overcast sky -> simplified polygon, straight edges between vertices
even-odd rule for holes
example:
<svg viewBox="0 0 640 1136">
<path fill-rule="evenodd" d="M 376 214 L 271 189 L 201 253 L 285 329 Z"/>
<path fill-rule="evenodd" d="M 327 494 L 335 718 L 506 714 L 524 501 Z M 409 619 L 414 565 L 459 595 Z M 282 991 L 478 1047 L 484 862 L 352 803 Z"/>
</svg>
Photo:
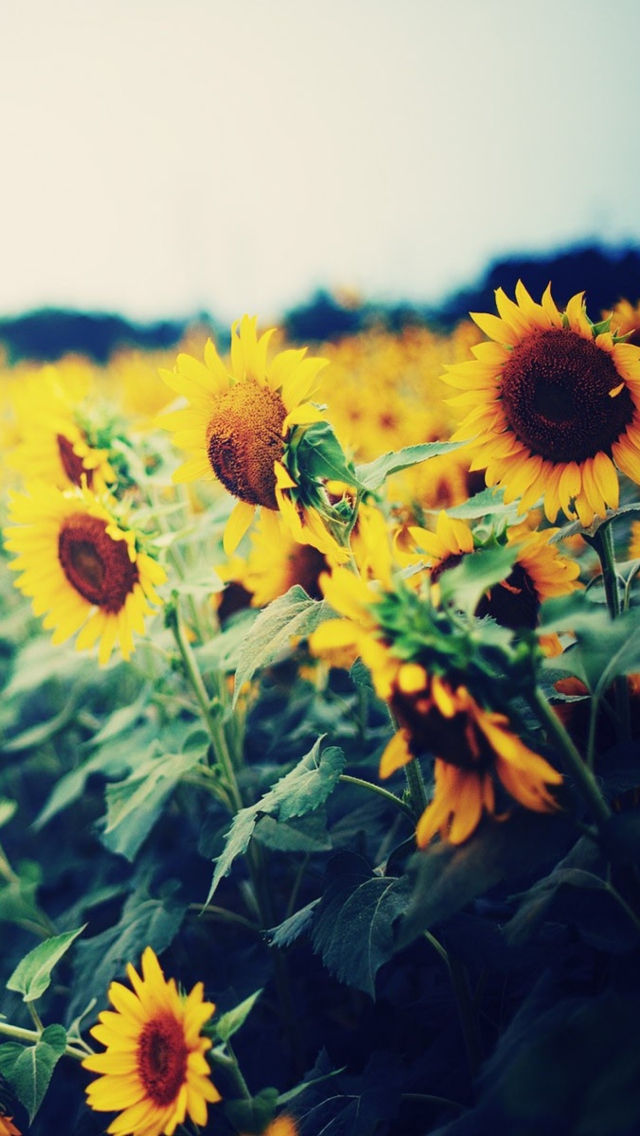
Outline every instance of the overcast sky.
<svg viewBox="0 0 640 1136">
<path fill-rule="evenodd" d="M 0 315 L 44 304 L 119 311 L 142 320 L 206 310 L 227 321 L 246 311 L 270 320 L 309 297 L 316 287 L 353 287 L 367 297 L 431 302 L 474 279 L 492 257 L 512 251 L 543 251 L 584 238 L 640 242 L 640 2 L 620 0 L 607 13 L 599 0 L 351 0 L 0 0 Z"/>
</svg>

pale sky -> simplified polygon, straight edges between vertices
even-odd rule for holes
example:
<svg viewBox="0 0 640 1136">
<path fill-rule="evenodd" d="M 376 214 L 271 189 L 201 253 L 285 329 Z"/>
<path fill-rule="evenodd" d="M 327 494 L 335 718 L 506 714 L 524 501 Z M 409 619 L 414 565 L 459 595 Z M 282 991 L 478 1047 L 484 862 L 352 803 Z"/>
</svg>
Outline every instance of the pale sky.
<svg viewBox="0 0 640 1136">
<path fill-rule="evenodd" d="M 0 0 L 0 316 L 47 304 L 115 311 L 140 319 L 188 315 L 204 309 L 225 322 L 247 312 L 272 320 L 319 288 L 355 287 L 366 299 L 406 299 L 429 303 L 474 280 L 492 257 L 512 252 L 538 252 L 586 238 L 640 243 L 640 1 L 620 0 L 607 13 L 599 0 L 317 0 Z"/>
</svg>

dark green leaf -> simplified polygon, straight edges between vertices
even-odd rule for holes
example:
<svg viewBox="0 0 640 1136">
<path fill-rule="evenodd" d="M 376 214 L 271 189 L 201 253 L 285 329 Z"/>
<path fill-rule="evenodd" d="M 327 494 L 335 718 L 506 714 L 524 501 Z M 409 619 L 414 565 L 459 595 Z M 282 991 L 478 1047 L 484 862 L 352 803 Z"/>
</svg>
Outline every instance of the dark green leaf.
<svg viewBox="0 0 640 1136">
<path fill-rule="evenodd" d="M 309 753 L 286 775 L 278 781 L 262 799 L 254 805 L 241 810 L 234 817 L 223 853 L 217 860 L 210 891 L 206 903 L 210 901 L 221 879 L 229 873 L 234 860 L 246 850 L 258 819 L 265 814 L 273 816 L 280 821 L 286 821 L 315 811 L 329 796 L 338 780 L 346 761 L 343 751 L 335 747 L 329 747 L 320 754 L 321 737 L 316 742 Z"/>
<path fill-rule="evenodd" d="M 0 1046 L 0 1072 L 7 1080 L 16 1096 L 29 1114 L 29 1123 L 31 1124 L 42 1102 L 48 1087 L 55 1067 L 66 1048 L 66 1032 L 63 1026 L 55 1024 L 47 1027 L 34 1045 L 27 1046 L 11 1043 Z"/>
<path fill-rule="evenodd" d="M 314 949 L 321 954 L 324 965 L 341 981 L 374 996 L 376 972 L 393 954 L 395 949 L 394 922 L 406 909 L 411 889 L 409 880 L 384 877 L 373 873 L 362 857 L 346 852 L 338 855 L 330 863 L 327 874 L 327 886 L 315 915 L 311 932 Z"/>
<path fill-rule="evenodd" d="M 289 945 L 309 928 L 314 917 L 314 912 L 320 900 L 318 897 L 283 922 L 268 932 L 268 939 L 272 946 L 282 948 Z"/>
<path fill-rule="evenodd" d="M 310 853 L 328 850 L 333 846 L 326 825 L 326 814 L 324 810 L 317 811 L 294 821 L 277 821 L 270 815 L 263 816 L 258 820 L 254 832 L 255 839 L 264 846 L 276 851 Z"/>
<path fill-rule="evenodd" d="M 523 876 L 540 864 L 554 860 L 565 848 L 572 829 L 571 820 L 564 814 L 548 815 L 521 811 L 502 824 L 486 820 L 467 841 L 459 845 L 440 842 L 416 853 L 409 863 L 408 871 L 414 886 L 406 913 L 399 927 L 398 946 L 406 946 L 424 931 L 444 921 L 460 910 L 473 899 L 483 894 L 498 882 Z"/>
</svg>

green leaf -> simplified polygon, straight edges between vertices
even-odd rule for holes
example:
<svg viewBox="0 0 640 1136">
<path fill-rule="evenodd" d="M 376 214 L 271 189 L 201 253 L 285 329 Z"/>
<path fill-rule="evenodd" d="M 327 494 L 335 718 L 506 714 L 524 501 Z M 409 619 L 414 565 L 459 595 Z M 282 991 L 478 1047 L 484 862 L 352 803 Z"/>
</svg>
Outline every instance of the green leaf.
<svg viewBox="0 0 640 1136">
<path fill-rule="evenodd" d="M 482 549 L 464 557 L 461 563 L 455 567 L 442 572 L 438 580 L 442 604 L 449 605 L 470 615 L 474 614 L 482 597 L 486 591 L 509 576 L 517 555 L 517 549 L 513 545 L 501 547 Z"/>
<path fill-rule="evenodd" d="M 353 464 L 345 455 L 331 425 L 327 422 L 317 422 L 305 427 L 301 438 L 296 447 L 296 459 L 299 471 L 304 477 L 314 480 L 335 480 L 359 488 L 365 488 L 358 481 Z"/>
<path fill-rule="evenodd" d="M 291 822 L 277 821 L 270 815 L 262 816 L 258 821 L 254 830 L 254 836 L 262 845 L 275 851 L 311 853 L 330 850 L 333 845 L 326 826 L 326 812 L 322 809 Z"/>
<path fill-rule="evenodd" d="M 325 601 L 317 601 L 310 598 L 301 586 L 295 584 L 286 594 L 273 601 L 261 612 L 242 642 L 242 660 L 236 670 L 235 683 L 234 706 L 245 683 L 249 682 L 256 671 L 272 662 L 280 653 L 289 649 L 292 638 L 306 637 L 323 621 L 333 616 L 333 612 Z"/>
<path fill-rule="evenodd" d="M 16 813 L 18 806 L 17 802 L 4 797 L 0 797 L 0 828 L 8 823 Z"/>
<path fill-rule="evenodd" d="M 32 861 L 23 861 L 19 867 L 19 878 L 10 880 L 6 885 L 0 887 L 0 922 L 5 922 L 17 925 L 25 925 L 36 924 L 39 928 L 46 924 L 46 917 L 36 902 L 36 895 L 42 876 L 40 866 Z"/>
<path fill-rule="evenodd" d="M 363 858 L 345 851 L 331 861 L 327 873 L 328 885 L 316 910 L 311 932 L 315 952 L 321 954 L 324 965 L 342 982 L 375 996 L 375 980 L 378 969 L 395 953 L 394 923 L 405 911 L 411 890 L 410 880 L 384 877 L 373 873 Z"/>
<path fill-rule="evenodd" d="M 628 950 L 638 943 L 639 929 L 633 917 L 621 902 L 620 898 L 608 882 L 591 872 L 575 867 L 558 867 L 548 876 L 537 883 L 524 894 L 519 908 L 505 928 L 508 942 L 519 945 L 531 938 L 543 920 L 551 920 L 555 923 L 576 926 L 582 939 L 597 949 L 613 951 Z"/>
<path fill-rule="evenodd" d="M 319 738 L 310 751 L 288 774 L 281 778 L 259 802 L 238 812 L 233 820 L 224 850 L 216 862 L 212 883 L 206 902 L 210 902 L 221 879 L 228 874 L 235 859 L 245 852 L 259 818 L 264 815 L 272 815 L 281 822 L 313 812 L 328 798 L 338 780 L 346 762 L 344 753 L 336 747 L 329 747 L 320 754 L 320 745 L 323 739 Z"/>
<path fill-rule="evenodd" d="M 51 981 L 51 972 L 58 961 L 62 958 L 78 935 L 86 928 L 87 924 L 74 931 L 66 932 L 51 938 L 39 944 L 22 959 L 6 983 L 7 989 L 22 994 L 24 1003 L 33 1001 L 41 996 L 49 986 Z"/>
<path fill-rule="evenodd" d="M 5 1077 L 19 1101 L 27 1110 L 31 1124 L 42 1102 L 50 1082 L 55 1066 L 66 1049 L 66 1031 L 62 1025 L 55 1024 L 47 1027 L 34 1045 L 26 1046 L 15 1043 L 10 1043 L 0 1046 L 0 1073 Z"/>
<path fill-rule="evenodd" d="M 279 948 L 288 946 L 309 929 L 314 917 L 315 910 L 320 901 L 320 897 L 318 897 L 274 928 L 270 929 L 267 934 L 269 943 Z"/>
<path fill-rule="evenodd" d="M 447 508 L 447 515 L 454 517 L 468 520 L 496 516 L 502 517 L 517 512 L 517 505 L 504 503 L 502 490 L 486 488 L 461 504 Z M 437 508 L 425 510 L 427 514 L 437 515 L 441 510 Z"/>
<path fill-rule="evenodd" d="M 455 450 L 465 443 L 455 442 L 434 442 L 405 447 L 397 451 L 390 451 L 371 462 L 356 466 L 355 470 L 359 485 L 363 486 L 370 491 L 376 491 L 391 474 L 401 471 L 429 459 Z"/>
<path fill-rule="evenodd" d="M 142 891 L 131 894 L 124 904 L 119 923 L 92 937 L 80 940 L 75 953 L 74 968 L 76 979 L 74 985 L 75 995 L 69 1010 L 70 1015 L 83 1009 L 91 998 L 95 997 L 100 1007 L 104 1006 L 109 985 L 113 979 L 123 974 L 127 963 L 137 966 L 144 950 L 149 944 L 158 955 L 168 947 L 178 932 L 187 909 L 187 904 L 170 894 L 158 900 Z"/>
<path fill-rule="evenodd" d="M 106 791 L 107 813 L 107 825 L 101 837 L 104 844 L 112 851 L 125 857 L 132 862 L 161 812 L 166 801 L 183 775 L 200 762 L 207 749 L 207 745 L 203 744 L 184 754 L 158 754 L 151 751 L 138 767 L 124 780 L 108 785 Z"/>
<path fill-rule="evenodd" d="M 640 607 L 631 608 L 613 621 L 604 606 L 592 603 L 583 594 L 578 594 L 549 601 L 541 608 L 541 629 L 545 632 L 571 630 L 578 641 L 561 655 L 549 661 L 549 666 L 560 668 L 579 677 L 591 692 L 599 696 L 606 690 L 617 676 L 631 674 L 640 670 Z"/>
<path fill-rule="evenodd" d="M 137 698 L 129 705 L 115 709 L 109 716 L 104 724 L 91 739 L 89 744 L 92 749 L 116 738 L 136 725 L 148 703 L 154 690 L 150 683 L 145 683 Z"/>
<path fill-rule="evenodd" d="M 60 711 L 52 717 L 45 721 L 28 728 L 18 735 L 8 739 L 3 744 L 3 750 L 7 753 L 16 753 L 40 746 L 65 728 L 74 717 L 80 700 L 85 694 L 84 684 L 78 684 L 73 689 L 67 701 Z"/>
<path fill-rule="evenodd" d="M 486 820 L 467 841 L 459 845 L 442 842 L 433 844 L 415 854 L 409 862 L 408 873 L 413 885 L 411 898 L 399 928 L 398 947 L 404 947 L 425 931 L 453 916 L 468 903 L 501 881 L 524 876 L 540 864 L 553 861 L 564 851 L 572 829 L 572 821 L 564 814 L 542 814 L 520 811 L 503 823 Z"/>
<path fill-rule="evenodd" d="M 227 1042 L 242 1026 L 252 1010 L 256 1002 L 263 992 L 261 988 L 248 997 L 233 1009 L 221 1015 L 215 1022 L 215 1026 L 216 1036 L 223 1042 Z"/>
</svg>

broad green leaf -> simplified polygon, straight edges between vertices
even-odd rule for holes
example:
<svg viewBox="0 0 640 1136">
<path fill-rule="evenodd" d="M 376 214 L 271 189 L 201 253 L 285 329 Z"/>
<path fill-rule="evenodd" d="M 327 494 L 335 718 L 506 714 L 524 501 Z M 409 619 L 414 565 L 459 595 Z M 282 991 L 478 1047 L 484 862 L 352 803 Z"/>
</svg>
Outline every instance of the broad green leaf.
<svg viewBox="0 0 640 1136">
<path fill-rule="evenodd" d="M 241 810 L 234 817 L 223 853 L 218 857 L 209 894 L 206 903 L 210 901 L 221 879 L 228 874 L 235 859 L 246 851 L 258 819 L 264 815 L 270 815 L 281 821 L 286 821 L 315 811 L 329 796 L 338 780 L 346 762 L 344 753 L 336 747 L 329 747 L 320 754 L 320 745 L 323 739 L 319 738 L 310 751 L 289 773 L 279 780 L 259 802 Z"/>
<path fill-rule="evenodd" d="M 142 762 L 126 779 L 108 785 L 106 789 L 107 823 L 101 839 L 108 848 L 132 861 L 162 810 L 166 801 L 184 774 L 200 762 L 208 746 L 204 744 L 195 746 L 185 754 L 159 754 L 150 752 Z"/>
<path fill-rule="evenodd" d="M 8 739 L 3 744 L 3 750 L 7 753 L 17 753 L 35 748 L 42 745 L 64 729 L 74 717 L 79 703 L 85 692 L 84 684 L 78 684 L 72 691 L 65 704 L 59 712 L 49 719 L 28 728 L 18 735 Z"/>
<path fill-rule="evenodd" d="M 270 815 L 263 816 L 258 820 L 254 832 L 255 839 L 264 846 L 277 851 L 310 853 L 329 850 L 333 846 L 327 830 L 327 820 L 325 811 L 321 809 L 304 817 L 287 822 L 277 821 Z"/>
<path fill-rule="evenodd" d="M 55 1066 L 66 1049 L 66 1032 L 63 1026 L 55 1024 L 47 1027 L 34 1045 L 26 1046 L 15 1043 L 8 1043 L 0 1046 L 0 1072 L 6 1079 L 18 1099 L 28 1112 L 30 1125 L 42 1102 L 50 1082 Z"/>
<path fill-rule="evenodd" d="M 434 442 L 405 447 L 397 451 L 390 451 L 371 462 L 356 466 L 355 470 L 359 485 L 363 486 L 370 491 L 377 491 L 391 474 L 401 471 L 429 459 L 458 449 L 465 443 L 455 442 Z"/>
<path fill-rule="evenodd" d="M 4 922 L 14 924 L 18 926 L 35 926 L 40 928 L 46 925 L 46 916 L 39 908 L 36 900 L 36 896 L 42 877 L 41 867 L 33 861 L 24 861 L 19 866 L 19 878 L 11 880 L 0 888 L 0 923 Z"/>
<path fill-rule="evenodd" d="M 49 986 L 51 981 L 51 971 L 67 951 L 73 942 L 88 925 L 84 925 L 74 931 L 66 932 L 51 938 L 39 944 L 22 959 L 6 983 L 8 989 L 22 994 L 24 1003 L 33 1001 L 41 996 Z"/>
<path fill-rule="evenodd" d="M 604 606 L 592 603 L 582 594 L 548 601 L 541 610 L 541 628 L 544 632 L 571 630 L 578 641 L 562 654 L 549 661 L 549 666 L 559 668 L 575 675 L 583 681 L 591 692 L 601 696 L 617 676 L 630 674 L 640 670 L 640 607 L 631 608 L 613 621 Z"/>
<path fill-rule="evenodd" d="M 418 852 L 409 860 L 408 873 L 414 888 L 399 928 L 398 947 L 405 947 L 423 932 L 453 916 L 472 900 L 482 895 L 502 880 L 511 880 L 525 876 L 540 864 L 551 862 L 564 852 L 573 829 L 571 819 L 565 814 L 542 814 L 520 811 L 502 823 L 486 820 L 467 841 L 459 845 L 441 841 Z"/>
<path fill-rule="evenodd" d="M 149 702 L 153 691 L 151 683 L 145 683 L 137 698 L 130 705 L 117 708 L 110 714 L 105 723 L 91 739 L 89 745 L 93 749 L 110 741 L 135 726 Z"/>
<path fill-rule="evenodd" d="M 79 941 L 74 956 L 75 994 L 69 1010 L 70 1015 L 82 1011 L 91 997 L 95 997 L 100 1008 L 105 1006 L 108 988 L 112 980 L 124 974 L 126 964 L 130 962 L 139 970 L 141 954 L 149 944 L 158 955 L 168 947 L 178 932 L 187 909 L 187 903 L 170 894 L 158 900 L 141 891 L 129 896 L 124 904 L 119 923 L 90 938 L 84 938 Z"/>
<path fill-rule="evenodd" d="M 455 567 L 443 572 L 438 580 L 442 604 L 449 605 L 470 615 L 474 614 L 482 597 L 486 591 L 509 576 L 518 552 L 514 546 L 506 546 L 479 550 L 463 558 L 462 562 Z"/>
<path fill-rule="evenodd" d="M 272 662 L 280 653 L 289 649 L 293 638 L 307 637 L 324 620 L 331 617 L 333 613 L 325 601 L 317 601 L 310 598 L 301 586 L 295 584 L 286 594 L 273 601 L 261 612 L 242 642 L 242 659 L 236 670 L 235 683 L 234 706 L 244 684 L 251 680 L 256 671 Z"/>
<path fill-rule="evenodd" d="M 364 488 L 357 478 L 353 464 L 347 458 L 329 422 L 317 422 L 306 427 L 296 448 L 296 459 L 298 467 L 302 474 L 310 479 L 339 481 L 357 488 Z"/>
<path fill-rule="evenodd" d="M 157 726 L 153 723 L 146 721 L 129 735 L 126 747 L 118 736 L 105 743 L 91 756 L 59 780 L 33 824 L 36 831 L 60 812 L 74 803 L 84 793 L 87 780 L 93 774 L 99 773 L 108 780 L 121 778 L 135 765 L 144 761 L 150 744 L 157 735 Z"/>
<path fill-rule="evenodd" d="M 216 1036 L 223 1042 L 227 1042 L 242 1026 L 252 1010 L 256 1002 L 262 993 L 262 989 L 259 989 L 233 1009 L 223 1014 L 216 1020 L 215 1025 Z"/>
<path fill-rule="evenodd" d="M 324 965 L 342 982 L 375 996 L 375 977 L 380 966 L 391 958 L 395 950 L 394 923 L 405 911 L 412 888 L 408 879 L 387 878 L 373 873 L 365 860 L 347 851 L 331 860 L 327 873 L 328 885 L 316 910 L 311 930 L 311 937 L 315 951 L 321 955 Z"/>
<path fill-rule="evenodd" d="M 529 940 L 544 920 L 550 920 L 556 923 L 576 926 L 582 938 L 597 950 L 628 951 L 638 942 L 639 930 L 633 917 L 609 883 L 593 873 L 576 867 L 559 867 L 524 894 L 519 909 L 504 929 L 509 943 L 521 944 Z"/>
<path fill-rule="evenodd" d="M 503 500 L 503 491 L 490 488 L 486 488 L 465 502 L 447 508 L 447 514 L 453 517 L 470 520 L 495 516 L 501 517 L 511 514 L 516 514 L 518 507 L 514 504 L 505 504 Z M 424 511 L 429 514 L 437 514 L 442 510 L 433 508 Z"/>
</svg>

